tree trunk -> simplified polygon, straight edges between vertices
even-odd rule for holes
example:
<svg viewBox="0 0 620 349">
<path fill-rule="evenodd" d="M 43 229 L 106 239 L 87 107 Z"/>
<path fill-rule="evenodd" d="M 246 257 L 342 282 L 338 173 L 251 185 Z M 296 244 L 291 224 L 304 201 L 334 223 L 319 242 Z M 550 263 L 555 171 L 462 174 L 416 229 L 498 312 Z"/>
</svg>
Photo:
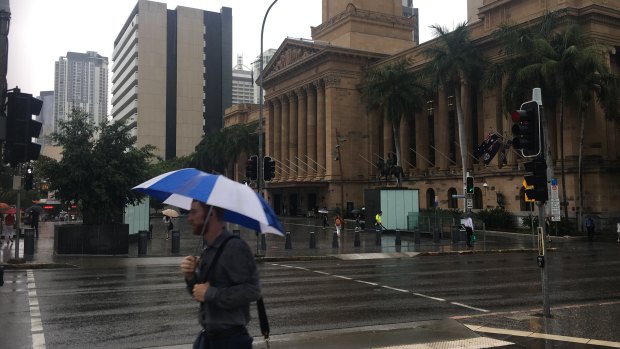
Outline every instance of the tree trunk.
<svg viewBox="0 0 620 349">
<path fill-rule="evenodd" d="M 392 124 L 393 137 L 396 155 L 396 162 L 395 166 L 400 166 L 401 160 L 400 143 L 399 130 L 399 126 L 400 122 L 394 121 Z"/>
<path fill-rule="evenodd" d="M 463 192 L 465 195 L 466 185 L 466 174 L 468 166 L 467 165 L 467 142 L 466 138 L 465 129 L 464 117 L 462 108 L 461 103 L 461 87 L 459 86 L 455 91 L 454 95 L 455 97 L 455 104 L 457 113 L 457 117 L 459 133 L 459 141 L 462 165 L 462 186 Z"/>
<path fill-rule="evenodd" d="M 578 212 L 579 214 L 577 218 L 578 230 L 582 232 L 582 223 L 584 202 L 583 195 L 583 186 L 582 169 L 584 133 L 585 124 L 584 109 L 582 108 L 580 103 L 579 113 L 580 125 L 580 139 L 579 144 L 578 167 L 578 179 L 579 201 L 579 205 Z"/>
<path fill-rule="evenodd" d="M 562 202 L 564 209 L 564 217 L 568 223 L 568 209 L 566 189 L 565 169 L 564 150 L 564 103 L 565 105 L 564 97 L 562 97 L 561 111 L 560 120 L 560 150 L 561 170 L 562 192 Z"/>
</svg>

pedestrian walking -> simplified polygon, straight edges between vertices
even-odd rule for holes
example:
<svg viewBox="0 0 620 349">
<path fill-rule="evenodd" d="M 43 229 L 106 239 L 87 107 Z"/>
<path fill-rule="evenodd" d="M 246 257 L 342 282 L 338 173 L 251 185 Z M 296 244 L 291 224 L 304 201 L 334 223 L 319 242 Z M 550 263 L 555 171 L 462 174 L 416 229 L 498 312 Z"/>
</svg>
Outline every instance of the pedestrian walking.
<svg viewBox="0 0 620 349">
<path fill-rule="evenodd" d="M 468 247 L 472 247 L 472 238 L 474 230 L 473 220 L 472 219 L 471 214 L 468 214 L 462 221 L 463 226 L 465 227 L 467 238 L 467 245 Z"/>
<path fill-rule="evenodd" d="M 593 241 L 595 230 L 595 224 L 593 219 L 592 216 L 588 216 L 586 219 L 585 224 L 588 236 L 588 240 L 591 241 Z"/>
<path fill-rule="evenodd" d="M 15 232 L 14 228 L 15 220 L 15 216 L 12 214 L 6 214 L 6 215 L 4 219 L 4 228 L 6 232 L 6 236 L 8 236 L 8 241 L 12 244 L 15 237 Z"/>
<path fill-rule="evenodd" d="M 256 263 L 252 252 L 246 242 L 232 235 L 226 228 L 223 219 L 224 209 L 193 200 L 188 218 L 194 235 L 203 236 L 204 248 L 199 258 L 188 256 L 183 259 L 180 266 L 189 293 L 195 301 L 200 302 L 199 319 L 202 330 L 194 342 L 193 349 L 211 349 L 228 348 L 251 349 L 253 339 L 248 333 L 246 327 L 250 320 L 249 310 L 251 302 L 258 300 L 261 294 Z"/>
<path fill-rule="evenodd" d="M 617 235 L 618 237 L 617 242 L 620 243 L 620 222 L 618 222 L 617 225 Z"/>
<path fill-rule="evenodd" d="M 164 218 L 163 218 L 166 230 L 165 239 L 168 240 L 169 240 L 170 234 L 174 227 L 172 220 L 172 218 L 166 215 L 164 215 Z"/>
<path fill-rule="evenodd" d="M 335 224 L 337 236 L 340 237 L 344 221 L 343 223 L 343 221 L 341 217 L 337 214 L 335 218 Z"/>
<path fill-rule="evenodd" d="M 375 224 L 377 228 L 381 228 L 382 226 L 382 212 L 381 210 L 376 214 L 375 219 Z"/>
<path fill-rule="evenodd" d="M 39 236 L 39 212 L 35 210 L 31 210 L 30 215 L 30 225 L 32 229 L 33 229 L 35 233 L 35 236 L 38 240 Z"/>
</svg>

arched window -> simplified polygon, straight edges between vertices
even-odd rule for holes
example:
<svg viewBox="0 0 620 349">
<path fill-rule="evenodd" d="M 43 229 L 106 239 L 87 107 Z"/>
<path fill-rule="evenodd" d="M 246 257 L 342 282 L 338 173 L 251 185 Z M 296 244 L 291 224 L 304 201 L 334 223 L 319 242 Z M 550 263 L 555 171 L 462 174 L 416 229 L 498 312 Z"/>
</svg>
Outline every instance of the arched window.
<svg viewBox="0 0 620 349">
<path fill-rule="evenodd" d="M 480 188 L 476 187 L 474 189 L 473 208 L 476 209 L 482 209 L 483 207 L 483 201 L 482 192 Z"/>
<path fill-rule="evenodd" d="M 520 204 L 520 210 L 523 211 L 532 211 L 534 208 L 534 202 L 529 202 L 525 201 L 525 188 L 521 187 L 519 192 Z"/>
<path fill-rule="evenodd" d="M 458 199 L 453 197 L 453 195 L 456 195 L 457 193 L 456 189 L 454 188 L 450 188 L 448 191 L 448 208 L 458 208 Z"/>
<path fill-rule="evenodd" d="M 426 194 L 426 200 L 427 208 L 432 209 L 430 208 L 434 208 L 435 197 L 435 193 L 433 189 L 432 188 L 428 188 Z"/>
</svg>

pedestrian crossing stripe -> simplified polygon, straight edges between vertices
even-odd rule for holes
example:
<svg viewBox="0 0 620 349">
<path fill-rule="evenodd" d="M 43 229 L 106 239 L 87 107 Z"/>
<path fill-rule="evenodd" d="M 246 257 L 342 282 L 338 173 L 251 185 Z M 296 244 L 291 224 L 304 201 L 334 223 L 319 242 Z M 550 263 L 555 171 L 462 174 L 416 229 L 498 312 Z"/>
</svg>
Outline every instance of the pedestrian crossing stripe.
<svg viewBox="0 0 620 349">
<path fill-rule="evenodd" d="M 471 338 L 459 340 L 437 342 L 413 344 L 393 346 L 376 348 L 377 349 L 478 349 L 500 347 L 515 344 L 513 343 L 504 341 L 486 337 L 479 337 L 475 338 Z"/>
</svg>

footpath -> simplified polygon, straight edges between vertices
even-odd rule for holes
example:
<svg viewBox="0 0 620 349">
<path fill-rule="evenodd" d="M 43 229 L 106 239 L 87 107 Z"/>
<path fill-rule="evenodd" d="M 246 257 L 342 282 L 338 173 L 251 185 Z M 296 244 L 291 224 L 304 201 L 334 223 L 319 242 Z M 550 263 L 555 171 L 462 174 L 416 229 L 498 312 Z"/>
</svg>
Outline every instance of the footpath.
<svg viewBox="0 0 620 349">
<path fill-rule="evenodd" d="M 440 320 L 278 335 L 272 336 L 269 348 L 330 349 L 382 348 L 386 349 L 407 348 L 425 349 L 430 348 L 530 348 L 547 347 L 550 342 L 553 348 L 620 348 L 620 340 L 617 335 L 580 333 L 574 328 L 587 328 L 587 324 L 597 318 L 598 307 L 575 306 L 558 309 L 552 308 L 553 317 L 548 319 L 538 315 L 539 309 L 507 316 L 503 314 L 488 314 L 483 318 L 452 318 Z M 314 220 L 290 218 L 282 221 L 288 233 L 286 238 L 269 234 L 258 237 L 252 232 L 232 226 L 230 230 L 240 235 L 256 252 L 257 262 L 323 259 L 409 258 L 421 255 L 438 256 L 449 254 L 495 253 L 531 253 L 537 250 L 535 236 L 497 232 L 477 232 L 477 241 L 471 249 L 463 241 L 454 243 L 449 236 L 436 241 L 429 235 L 422 235 L 418 242 L 411 233 L 400 233 L 400 245 L 394 232 L 379 234 L 371 230 L 359 232 L 359 247 L 355 242 L 355 231 L 348 225 L 340 238 L 334 237 L 334 227 L 321 228 Z M 152 219 L 153 229 L 144 255 L 138 255 L 138 242 L 131 242 L 127 255 L 111 256 L 59 256 L 54 253 L 54 224 L 69 224 L 57 222 L 41 222 L 39 237 L 34 241 L 34 255 L 24 256 L 24 239 L 20 239 L 18 251 L 21 263 L 13 264 L 15 257 L 15 245 L 4 242 L 0 251 L 0 267 L 6 269 L 76 268 L 94 268 L 141 264 L 175 264 L 185 255 L 199 253 L 201 245 L 199 238 L 193 235 L 184 219 L 180 217 L 174 225 L 181 230 L 179 253 L 173 253 L 171 240 L 165 239 L 165 228 L 161 219 Z M 584 237 L 551 237 L 551 250 L 565 243 L 578 243 Z M 620 319 L 620 299 L 617 303 L 606 304 L 605 311 L 613 313 L 612 318 Z M 253 348 L 268 348 L 262 338 L 256 336 Z M 190 349 L 191 344 L 159 348 L 164 349 Z M 610 248 L 617 248 L 616 243 L 609 242 Z M 525 317 L 527 321 L 509 320 Z M 592 338 L 611 338 L 606 341 Z M 612 323 L 603 326 L 613 328 Z"/>
</svg>

